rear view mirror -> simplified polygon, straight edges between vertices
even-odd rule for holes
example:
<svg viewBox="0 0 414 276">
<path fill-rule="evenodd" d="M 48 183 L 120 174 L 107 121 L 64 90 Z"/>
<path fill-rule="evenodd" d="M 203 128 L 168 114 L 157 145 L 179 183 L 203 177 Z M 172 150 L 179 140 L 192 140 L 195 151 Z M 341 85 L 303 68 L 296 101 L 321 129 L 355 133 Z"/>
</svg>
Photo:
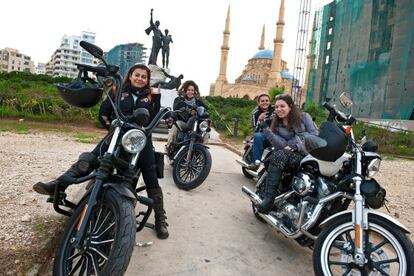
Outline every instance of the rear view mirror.
<svg viewBox="0 0 414 276">
<path fill-rule="evenodd" d="M 97 46 L 93 44 L 86 41 L 81 41 L 80 44 L 81 47 L 83 48 L 93 56 L 101 60 L 103 59 L 103 50 Z"/>
</svg>

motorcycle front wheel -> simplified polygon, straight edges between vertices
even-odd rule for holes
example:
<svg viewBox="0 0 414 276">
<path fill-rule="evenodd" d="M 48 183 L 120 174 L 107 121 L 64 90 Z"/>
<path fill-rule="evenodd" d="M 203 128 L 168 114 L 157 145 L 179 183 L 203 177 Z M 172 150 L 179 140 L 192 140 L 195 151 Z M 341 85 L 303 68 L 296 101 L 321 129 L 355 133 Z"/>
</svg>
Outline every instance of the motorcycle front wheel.
<svg viewBox="0 0 414 276">
<path fill-rule="evenodd" d="M 364 233 L 364 250 L 366 261 L 362 267 L 355 264 L 353 257 L 355 245 L 355 230 L 353 226 L 351 214 L 339 217 L 322 230 L 316 241 L 314 246 L 313 259 L 314 271 L 315 275 L 396 275 L 401 276 L 410 275 L 414 275 L 414 254 L 413 245 L 409 238 L 398 228 L 381 217 L 373 216 L 369 217 L 368 229 Z"/>
<path fill-rule="evenodd" d="M 77 225 L 83 213 L 87 200 L 84 200 L 77 208 L 71 217 L 64 233 L 54 261 L 53 275 L 63 276 L 70 275 L 123 275 L 127 269 L 135 243 L 136 225 L 134 206 L 131 200 L 127 200 L 112 189 L 108 189 L 105 194 L 101 202 L 97 203 L 92 212 L 91 219 L 88 221 L 85 240 L 83 244 L 80 248 L 75 247 L 74 243 L 77 230 Z"/>
<path fill-rule="evenodd" d="M 199 145 L 194 145 L 194 147 L 191 156 L 187 161 L 188 149 L 184 150 L 179 154 L 174 162 L 173 169 L 173 179 L 176 185 L 181 189 L 186 190 L 190 190 L 195 188 L 202 184 L 207 177 L 211 169 L 212 163 L 211 155 L 207 148 L 203 146 Z"/>
</svg>

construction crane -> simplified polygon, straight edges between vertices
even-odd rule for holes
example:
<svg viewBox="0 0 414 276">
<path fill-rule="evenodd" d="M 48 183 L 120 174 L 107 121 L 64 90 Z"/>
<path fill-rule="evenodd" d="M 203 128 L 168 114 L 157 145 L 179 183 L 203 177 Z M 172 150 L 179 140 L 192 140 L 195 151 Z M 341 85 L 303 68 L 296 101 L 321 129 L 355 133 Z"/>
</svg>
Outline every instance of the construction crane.
<svg viewBox="0 0 414 276">
<path fill-rule="evenodd" d="M 298 30 L 297 34 L 295 55 L 293 71 L 292 92 L 292 97 L 294 102 L 296 106 L 301 107 L 302 103 L 301 104 L 302 88 L 304 83 L 305 75 L 306 56 L 306 52 L 308 41 L 308 34 L 309 24 L 311 9 L 311 0 L 300 0 L 300 4 L 298 24 Z"/>
</svg>

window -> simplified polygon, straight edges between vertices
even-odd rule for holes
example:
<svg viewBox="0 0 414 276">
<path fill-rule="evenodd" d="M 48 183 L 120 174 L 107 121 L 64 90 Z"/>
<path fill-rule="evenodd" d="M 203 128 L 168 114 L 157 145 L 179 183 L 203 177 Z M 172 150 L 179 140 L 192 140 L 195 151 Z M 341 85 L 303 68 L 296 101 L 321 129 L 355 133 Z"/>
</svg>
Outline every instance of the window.
<svg viewBox="0 0 414 276">
<path fill-rule="evenodd" d="M 327 48 L 325 49 L 329 50 L 331 47 L 331 43 L 330 40 L 327 44 Z"/>
<path fill-rule="evenodd" d="M 333 31 L 333 28 L 329 28 L 328 31 L 328 35 L 332 35 Z"/>
<path fill-rule="evenodd" d="M 327 55 L 325 60 L 325 64 L 329 64 L 330 57 L 331 56 Z"/>
</svg>

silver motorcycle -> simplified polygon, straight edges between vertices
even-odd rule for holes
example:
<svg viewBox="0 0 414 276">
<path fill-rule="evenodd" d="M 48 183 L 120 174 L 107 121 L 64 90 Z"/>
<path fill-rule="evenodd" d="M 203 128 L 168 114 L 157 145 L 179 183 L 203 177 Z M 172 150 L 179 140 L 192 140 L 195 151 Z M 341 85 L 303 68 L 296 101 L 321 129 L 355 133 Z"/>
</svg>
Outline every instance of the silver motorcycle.
<svg viewBox="0 0 414 276">
<path fill-rule="evenodd" d="M 313 248 L 313 258 L 314 274 L 322 275 L 414 275 L 414 248 L 407 228 L 395 219 L 377 210 L 384 205 L 386 192 L 374 178 L 380 167 L 381 157 L 376 152 L 378 147 L 375 143 L 364 138 L 358 144 L 351 128 L 356 119 L 350 114 L 346 115 L 325 102 L 324 106 L 329 112 L 328 120 L 321 125 L 319 137 L 308 135 L 303 137 L 309 154 L 303 159 L 297 171 L 284 174 L 278 193 L 274 201 L 274 207 L 268 214 L 258 213 L 255 206 L 261 203 L 266 177 L 266 171 L 258 180 L 255 193 L 245 186 L 242 190 L 252 202 L 254 214 L 261 220 L 268 223 L 287 237 L 295 240 L 302 245 Z M 344 92 L 340 97 L 341 104 L 346 108 L 350 108 L 352 104 L 351 98 Z"/>
</svg>

